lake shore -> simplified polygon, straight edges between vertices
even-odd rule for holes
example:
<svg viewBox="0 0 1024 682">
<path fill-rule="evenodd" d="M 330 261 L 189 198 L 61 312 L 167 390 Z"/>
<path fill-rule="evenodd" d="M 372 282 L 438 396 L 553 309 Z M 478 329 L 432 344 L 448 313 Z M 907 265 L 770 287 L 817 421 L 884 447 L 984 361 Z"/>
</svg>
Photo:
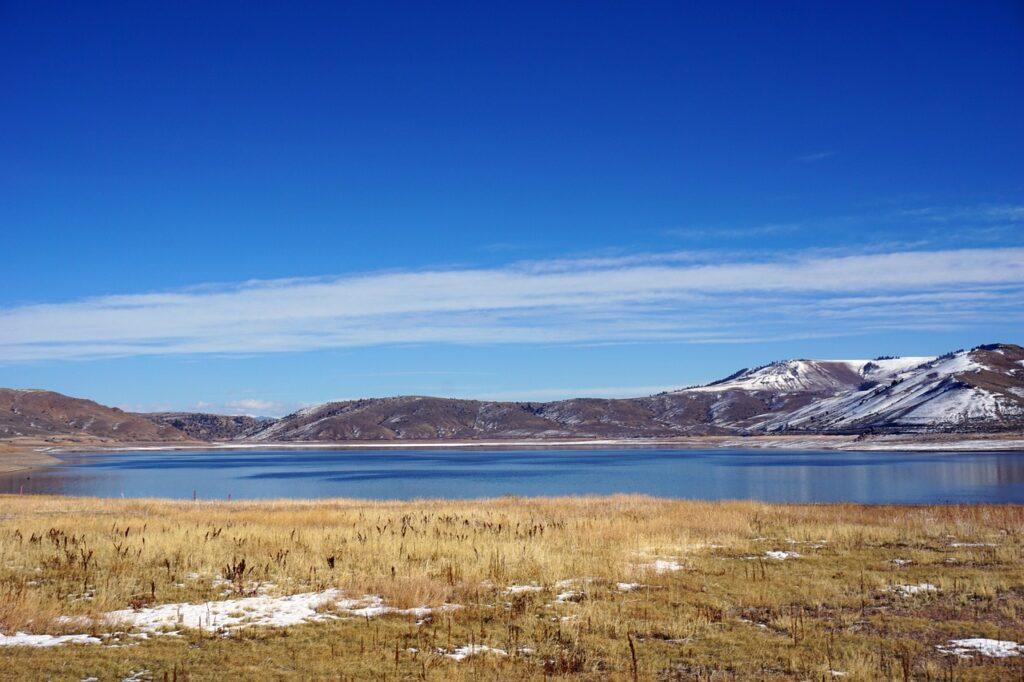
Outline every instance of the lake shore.
<svg viewBox="0 0 1024 682">
<path fill-rule="evenodd" d="M 12 587 L 0 603 L 0 643 L 8 679 L 167 677 L 373 677 L 386 668 L 392 679 L 542 679 L 578 675 L 588 679 L 895 679 L 1018 679 L 1024 668 L 1024 627 L 1017 615 L 1024 609 L 1024 507 L 1017 505 L 903 506 L 815 505 L 678 501 L 631 495 L 599 497 L 371 502 L 345 499 L 213 502 L 0 496 L 0 554 L 6 557 L 4 583 Z"/>
<path fill-rule="evenodd" d="M 62 460 L 45 451 L 45 446 L 4 442 L 0 441 L 0 474 L 5 474 L 41 468 L 60 464 Z"/>
<path fill-rule="evenodd" d="M 1024 434 L 1015 432 L 987 434 L 900 434 L 865 436 L 835 435 L 705 436 L 655 439 L 524 439 L 518 440 L 422 441 L 258 442 L 209 442 L 199 441 L 164 443 L 142 442 L 138 443 L 106 442 L 88 438 L 66 439 L 16 439 L 0 440 L 0 473 L 12 473 L 61 464 L 61 454 L 79 454 L 132 451 L 198 451 L 221 450 L 345 450 L 583 448 L 636 448 L 655 447 L 681 449 L 761 449 L 875 451 L 903 450 L 929 452 L 938 451 L 1024 451 Z"/>
</svg>

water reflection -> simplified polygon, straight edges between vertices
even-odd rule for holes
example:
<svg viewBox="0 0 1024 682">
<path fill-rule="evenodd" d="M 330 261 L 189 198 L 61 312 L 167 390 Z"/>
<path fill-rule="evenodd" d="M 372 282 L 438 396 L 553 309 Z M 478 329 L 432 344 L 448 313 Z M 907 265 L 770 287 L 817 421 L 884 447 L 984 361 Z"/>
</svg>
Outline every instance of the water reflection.
<svg viewBox="0 0 1024 682">
<path fill-rule="evenodd" d="M 736 450 L 637 449 L 512 450 L 292 451 L 123 452 L 114 454 L 69 456 L 65 465 L 18 475 L 0 476 L 0 492 L 139 497 L 213 498 L 338 497 L 385 498 L 450 497 L 466 498 L 505 495 L 550 495 L 639 493 L 678 498 L 819 502 L 846 501 L 871 503 L 1024 502 L 1024 453 L 880 453 Z"/>
</svg>

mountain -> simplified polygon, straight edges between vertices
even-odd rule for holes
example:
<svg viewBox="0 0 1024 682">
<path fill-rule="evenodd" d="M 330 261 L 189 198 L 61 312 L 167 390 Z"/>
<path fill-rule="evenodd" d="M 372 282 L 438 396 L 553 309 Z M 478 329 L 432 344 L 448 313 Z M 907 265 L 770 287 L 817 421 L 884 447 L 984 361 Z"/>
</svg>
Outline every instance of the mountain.
<svg viewBox="0 0 1024 682">
<path fill-rule="evenodd" d="M 483 401 L 416 396 L 337 401 L 311 407 L 279 419 L 188 413 L 135 414 L 50 392 L 0 389 L 0 438 L 78 436 L 117 441 L 174 441 L 299 442 L 579 438 L 639 438 L 777 433 L 828 434 L 1007 431 L 1024 429 L 1024 347 L 1007 344 L 992 344 L 935 357 L 879 358 L 872 360 L 788 360 L 739 371 L 717 382 L 628 400 L 581 398 L 542 403 Z"/>
<path fill-rule="evenodd" d="M 412 396 L 332 402 L 309 408 L 283 418 L 247 437 L 257 441 L 439 440 L 526 438 L 631 438 L 795 432 L 800 433 L 864 433 L 878 431 L 1001 431 L 1024 428 L 1024 348 L 1000 343 L 939 357 L 877 358 L 873 360 L 788 360 L 743 370 L 711 384 L 634 399 L 575 399 L 543 403 L 492 402 Z"/>
<path fill-rule="evenodd" d="M 856 390 L 842 393 L 816 402 L 765 424 L 768 431 L 842 432 L 895 431 L 986 431 L 1018 428 L 1024 425 L 1024 350 L 1020 346 L 997 344 L 952 353 L 891 372 L 873 376 Z"/>
<path fill-rule="evenodd" d="M 874 360 L 805 360 L 801 359 L 776 362 L 753 369 L 744 369 L 724 379 L 699 387 L 682 390 L 687 391 L 719 392 L 736 389 L 750 392 L 771 391 L 783 393 L 794 392 L 835 392 L 855 387 L 865 380 L 890 375 L 931 360 L 931 357 L 910 357 L 906 358 L 878 358 Z"/>
<path fill-rule="evenodd" d="M 283 418 L 253 436 L 254 440 L 287 441 L 472 439 L 483 438 L 593 438 L 662 437 L 696 434 L 719 433 L 718 429 L 704 420 L 700 410 L 673 396 L 659 396 L 630 400 L 578 399 L 545 403 L 496 402 L 413 396 L 335 402 L 309 408 Z"/>
<path fill-rule="evenodd" d="M 146 413 L 142 415 L 159 426 L 168 426 L 182 432 L 192 439 L 207 441 L 226 441 L 239 439 L 253 434 L 276 421 L 271 418 L 234 415 L 223 415 L 204 413 L 182 412 L 164 412 L 162 413 Z"/>
<path fill-rule="evenodd" d="M 0 438 L 31 437 L 87 437 L 101 440 L 125 442 L 165 442 L 190 440 L 185 433 L 170 426 L 155 423 L 146 417 L 99 404 L 90 400 L 75 398 L 45 390 L 0 389 Z"/>
<path fill-rule="evenodd" d="M 556 425 L 535 415 L 526 404 L 489 402 L 414 396 L 334 402 L 305 409 L 281 419 L 253 436 L 253 440 L 273 440 L 277 441 L 314 440 L 470 439 L 486 435 L 497 437 L 555 437 L 571 435 L 568 431 L 559 430 Z"/>
<path fill-rule="evenodd" d="M 741 370 L 726 378 L 706 385 L 678 390 L 670 393 L 707 406 L 706 421 L 732 433 L 760 430 L 765 423 L 771 422 L 830 397 L 857 389 L 867 381 L 881 380 L 907 367 L 932 359 L 925 357 L 907 358 L 878 358 L 874 360 L 816 360 L 798 359 L 774 362 L 760 367 Z"/>
</svg>

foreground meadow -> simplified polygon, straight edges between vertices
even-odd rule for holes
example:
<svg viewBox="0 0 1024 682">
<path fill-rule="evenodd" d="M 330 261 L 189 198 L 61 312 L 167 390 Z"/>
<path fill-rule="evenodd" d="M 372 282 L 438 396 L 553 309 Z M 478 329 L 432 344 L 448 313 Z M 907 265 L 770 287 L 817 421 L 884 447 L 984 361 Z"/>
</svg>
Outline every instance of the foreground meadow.
<svg viewBox="0 0 1024 682">
<path fill-rule="evenodd" d="M 199 502 L 0 496 L 0 676 L 4 679 L 155 679 L 322 678 L 345 679 L 535 679 L 576 676 L 587 679 L 896 679 L 969 680 L 1020 679 L 1024 674 L 1024 622 L 1024 508 L 1017 506 L 881 507 L 684 502 L 635 497 L 388 502 L 355 501 Z"/>
</svg>

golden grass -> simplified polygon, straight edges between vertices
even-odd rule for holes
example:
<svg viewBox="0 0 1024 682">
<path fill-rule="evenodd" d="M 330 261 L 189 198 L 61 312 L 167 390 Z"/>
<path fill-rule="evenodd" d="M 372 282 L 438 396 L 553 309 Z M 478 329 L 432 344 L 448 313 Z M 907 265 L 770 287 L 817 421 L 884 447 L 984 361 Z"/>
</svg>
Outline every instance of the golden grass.
<svg viewBox="0 0 1024 682">
<path fill-rule="evenodd" d="M 192 631 L 177 637 L 155 637 L 126 646 L 72 645 L 52 649 L 0 648 L 2 679 L 120 679 L 143 670 L 158 679 L 301 678 L 386 679 L 538 679 L 571 675 L 589 679 L 1021 679 L 1022 659 L 955 659 L 934 649 L 951 638 L 983 637 L 1024 642 L 1024 508 L 1017 506 L 882 507 L 669 501 L 636 496 L 470 501 L 365 502 L 361 501 L 187 502 L 0 496 L 0 632 L 82 632 L 82 627 L 57 620 L 60 615 L 96 616 L 107 611 L 154 604 L 216 600 L 262 588 L 280 595 L 340 588 L 348 595 L 379 594 L 393 607 L 463 605 L 418 625 L 414 616 L 342 619 L 287 628 L 252 628 L 223 634 Z M 456 662 L 436 652 L 472 644 L 502 648 L 512 656 L 478 655 Z M 940 591 L 905 597 L 887 590 L 893 585 L 935 584 Z M 683 570 L 656 573 L 646 566 L 658 559 L 677 562 Z M 778 561 L 764 557 L 767 550 L 796 551 L 801 557 Z M 537 584 L 542 590 L 507 594 L 509 585 Z M 581 601 L 556 601 L 559 592 L 582 592 Z M 618 582 L 642 583 L 640 590 L 621 591 Z"/>
</svg>

